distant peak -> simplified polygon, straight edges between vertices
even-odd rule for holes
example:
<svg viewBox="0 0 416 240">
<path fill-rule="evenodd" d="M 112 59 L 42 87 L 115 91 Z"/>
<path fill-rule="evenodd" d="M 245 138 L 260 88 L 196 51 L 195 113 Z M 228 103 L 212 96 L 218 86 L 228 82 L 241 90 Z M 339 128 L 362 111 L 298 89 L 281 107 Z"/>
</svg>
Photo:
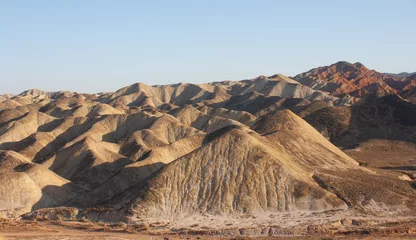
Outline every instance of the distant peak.
<svg viewBox="0 0 416 240">
<path fill-rule="evenodd" d="M 339 61 L 334 64 L 336 65 L 353 65 L 353 64 L 347 61 Z"/>
<path fill-rule="evenodd" d="M 274 78 L 276 78 L 287 77 L 285 75 L 278 73 L 276 74 L 275 74 L 271 76 L 267 77 L 272 79 Z"/>
<path fill-rule="evenodd" d="M 358 62 L 357 62 L 353 64 L 357 67 L 364 67 L 364 65 L 362 63 Z"/>
<path fill-rule="evenodd" d="M 351 63 L 347 61 L 338 61 L 338 62 L 332 65 L 344 67 L 353 67 L 358 68 L 365 67 L 362 63 L 358 62 L 354 63 Z"/>
<path fill-rule="evenodd" d="M 350 71 L 356 71 L 367 70 L 367 69 L 362 63 L 358 62 L 354 63 L 355 64 L 345 61 L 340 61 L 328 67 L 331 68 L 332 68 L 337 71 L 343 71 L 341 72 Z"/>
<path fill-rule="evenodd" d="M 18 95 L 24 96 L 29 95 L 37 96 L 39 95 L 43 95 L 47 94 L 47 92 L 42 90 L 33 88 L 34 89 L 29 89 L 25 91 L 24 91 Z"/>
<path fill-rule="evenodd" d="M 364 66 L 361 62 L 357 62 L 353 63 L 346 61 L 339 61 L 331 65 L 339 65 L 354 66 L 359 67 Z"/>
<path fill-rule="evenodd" d="M 402 78 L 406 77 L 411 78 L 415 78 L 416 74 L 416 72 L 402 72 L 398 73 L 383 73 L 383 74 L 394 77 Z"/>
<path fill-rule="evenodd" d="M 255 78 L 251 79 L 252 82 L 260 80 L 264 80 L 268 79 L 267 76 L 263 75 L 261 75 Z"/>
</svg>

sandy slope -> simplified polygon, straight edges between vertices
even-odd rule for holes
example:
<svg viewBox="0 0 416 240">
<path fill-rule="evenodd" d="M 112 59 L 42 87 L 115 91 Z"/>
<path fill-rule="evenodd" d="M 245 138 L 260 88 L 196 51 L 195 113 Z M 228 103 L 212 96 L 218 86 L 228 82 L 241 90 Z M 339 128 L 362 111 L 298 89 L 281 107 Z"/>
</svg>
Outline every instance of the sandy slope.
<svg viewBox="0 0 416 240">
<path fill-rule="evenodd" d="M 252 227 L 258 224 L 270 227 L 273 222 L 288 226 L 296 226 L 299 220 L 303 227 L 333 220 L 326 215 L 388 219 L 382 224 L 400 219 L 414 217 L 416 195 L 414 166 L 415 120 L 415 104 L 395 94 L 403 94 L 410 99 L 414 91 L 411 78 L 388 78 L 359 64 L 341 63 L 313 70 L 292 79 L 280 74 L 267 77 L 263 76 L 248 80 L 195 84 L 184 83 L 156 86 L 137 83 L 113 92 L 94 94 L 82 94 L 68 91 L 48 92 L 32 89 L 15 96 L 0 95 L 0 214 L 15 217 L 34 210 L 34 216 L 47 212 L 51 217 L 60 214 L 56 206 L 77 207 L 76 219 L 87 218 L 114 222 L 127 221 L 138 223 L 167 221 L 165 228 L 173 229 L 198 224 L 197 231 L 210 226 L 218 229 L 228 224 Z"/>
</svg>

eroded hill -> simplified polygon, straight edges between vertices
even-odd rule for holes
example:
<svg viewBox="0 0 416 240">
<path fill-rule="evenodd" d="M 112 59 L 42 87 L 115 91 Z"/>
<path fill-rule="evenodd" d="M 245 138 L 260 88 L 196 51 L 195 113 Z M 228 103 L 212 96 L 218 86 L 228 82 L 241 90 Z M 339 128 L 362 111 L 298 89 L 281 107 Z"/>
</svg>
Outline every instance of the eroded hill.
<svg viewBox="0 0 416 240">
<path fill-rule="evenodd" d="M 324 215 L 329 212 L 351 216 L 414 217 L 416 193 L 414 179 L 415 133 L 414 76 L 395 76 L 382 74 L 356 63 L 340 62 L 330 66 L 318 68 L 299 75 L 292 79 L 280 74 L 248 80 L 215 82 L 206 84 L 179 84 L 154 86 L 138 83 L 113 92 L 94 94 L 83 94 L 64 91 L 52 93 L 34 89 L 15 95 L 0 95 L 0 212 L 10 218 L 33 211 L 35 215 L 55 207 L 76 207 L 79 217 L 110 221 L 142 222 L 151 219 L 175 221 L 181 219 L 229 216 L 245 224 L 251 221 L 240 219 L 249 214 L 257 216 L 265 224 L 281 213 L 297 215 L 315 213 Z"/>
</svg>

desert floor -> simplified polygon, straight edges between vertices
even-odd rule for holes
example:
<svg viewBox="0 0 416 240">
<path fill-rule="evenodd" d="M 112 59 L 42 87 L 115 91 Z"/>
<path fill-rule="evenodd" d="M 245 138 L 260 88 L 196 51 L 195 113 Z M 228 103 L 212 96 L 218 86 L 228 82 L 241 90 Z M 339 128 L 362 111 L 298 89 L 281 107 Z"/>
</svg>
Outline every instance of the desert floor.
<svg viewBox="0 0 416 240">
<path fill-rule="evenodd" d="M 259 239 L 256 237 L 218 237 L 199 235 L 192 235 L 172 233 L 173 232 L 151 231 L 146 230 L 139 232 L 129 232 L 128 230 L 115 227 L 111 227 L 97 223 L 92 224 L 88 222 L 88 229 L 85 223 L 73 222 L 47 221 L 42 222 L 34 221 L 9 221 L 0 223 L 0 240 L 6 239 L 23 240 L 29 239 L 34 240 L 46 239 L 47 240 L 82 240 L 80 239 L 90 240 L 101 239 L 99 240 L 120 239 L 152 239 L 156 240 L 179 239 Z M 388 234 L 384 233 L 380 235 L 353 234 L 333 237 L 323 236 L 292 236 L 270 237 L 261 237 L 260 239 L 307 239 L 313 240 L 322 239 L 386 239 L 416 239 L 416 234 L 410 234 L 400 233 L 403 226 L 396 226 L 391 228 Z"/>
</svg>

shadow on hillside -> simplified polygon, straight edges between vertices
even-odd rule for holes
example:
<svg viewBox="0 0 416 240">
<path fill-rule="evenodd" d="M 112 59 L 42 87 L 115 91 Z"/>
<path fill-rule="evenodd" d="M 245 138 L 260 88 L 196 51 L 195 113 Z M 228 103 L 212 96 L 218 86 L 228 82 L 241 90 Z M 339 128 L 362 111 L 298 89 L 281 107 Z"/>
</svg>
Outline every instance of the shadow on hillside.
<svg viewBox="0 0 416 240">
<path fill-rule="evenodd" d="M 53 155 L 57 151 L 62 148 L 65 144 L 71 141 L 87 131 L 96 123 L 103 120 L 105 117 L 101 117 L 97 118 L 88 118 L 84 123 L 74 125 L 70 127 L 65 131 L 56 137 L 53 141 L 49 143 L 38 152 L 33 159 L 33 162 L 41 164 Z M 55 123 L 57 126 L 44 126 L 44 128 L 39 128 L 39 130 L 48 130 L 53 129 L 57 127 L 63 122 Z"/>
<path fill-rule="evenodd" d="M 134 162 L 127 158 L 120 158 L 113 162 L 106 162 L 93 166 L 95 163 L 95 158 L 90 152 L 80 158 L 68 159 L 65 161 L 74 161 L 76 166 L 76 167 L 71 169 L 70 176 L 62 173 L 68 173 L 64 171 L 72 166 L 68 164 L 69 165 L 59 166 L 54 166 L 55 163 L 49 168 L 53 171 L 59 175 L 70 180 L 75 183 L 85 186 L 89 189 L 93 189 L 101 185 L 113 177 L 125 166 Z"/>
<path fill-rule="evenodd" d="M 166 164 L 159 162 L 155 163 L 151 163 L 140 167 L 130 167 L 121 169 L 120 172 L 111 179 L 104 184 L 97 188 L 93 191 L 87 194 L 85 194 L 85 198 L 91 199 L 89 206 L 93 206 L 97 204 L 102 205 L 107 205 L 111 204 L 116 205 L 121 205 L 135 199 L 138 195 L 142 194 L 140 192 L 146 185 L 146 181 L 153 176 L 163 168 Z"/>
<path fill-rule="evenodd" d="M 190 84 L 185 87 L 184 91 L 179 94 L 174 100 L 175 101 L 169 103 L 172 103 L 181 107 L 185 106 L 187 104 L 196 104 L 202 101 L 206 100 L 210 100 L 214 98 L 215 97 L 215 93 L 210 92 L 203 89 L 200 86 L 192 84 Z M 196 97 L 196 96 L 200 94 L 202 92 L 204 93 L 198 97 Z"/>
<path fill-rule="evenodd" d="M 17 121 L 24 118 L 25 117 L 30 113 L 28 112 L 25 113 L 18 117 L 14 118 L 2 123 L 0 123 L 0 129 L 15 121 Z M 8 110 L 4 110 L 2 111 L 6 111 Z"/>
<path fill-rule="evenodd" d="M 412 143 L 416 143 L 416 105 L 403 100 L 396 96 L 390 95 L 380 98 L 370 100 L 366 103 L 349 107 L 331 107 L 321 109 L 305 117 L 305 120 L 326 137 L 335 145 L 344 149 L 352 149 L 356 147 L 361 143 L 371 139 L 399 140 Z"/>
<path fill-rule="evenodd" d="M 401 170 L 416 171 L 416 166 L 399 166 L 397 167 L 381 167 L 381 169 L 392 170 Z"/>
<path fill-rule="evenodd" d="M 79 208 L 104 206 L 109 204 L 122 205 L 130 200 L 133 200 L 136 195 L 145 185 L 146 180 L 162 168 L 166 164 L 160 163 L 155 163 L 139 167 L 124 168 L 118 171 L 114 176 L 93 189 L 86 190 L 80 183 L 70 182 L 62 186 L 49 185 L 42 189 L 42 196 L 37 203 L 32 206 L 32 211 L 42 208 L 59 207 L 79 207 Z M 149 171 L 151 168 L 152 172 Z"/>
<path fill-rule="evenodd" d="M 33 205 L 31 211 L 38 210 L 36 209 L 55 207 L 62 206 L 66 206 L 66 203 L 72 199 L 78 196 L 84 191 L 82 187 L 76 184 L 70 182 L 61 186 L 51 185 L 46 186 L 42 190 L 42 195 L 40 199 Z"/>
<path fill-rule="evenodd" d="M 103 135 L 102 137 L 102 141 L 113 143 L 117 143 L 122 139 L 124 139 L 130 136 L 135 132 L 144 129 L 148 129 L 154 122 L 158 118 L 154 117 L 150 117 L 145 114 L 139 112 L 139 113 L 128 115 L 125 120 L 121 123 L 118 124 L 116 129 L 115 130 Z"/>
<path fill-rule="evenodd" d="M 244 111 L 248 112 L 254 115 L 258 115 L 258 113 L 266 110 L 270 111 L 288 109 L 295 112 L 300 106 L 304 106 L 309 104 L 309 101 L 301 98 L 287 98 L 276 96 L 270 96 L 258 95 L 254 92 L 250 92 L 243 95 L 232 96 L 231 98 L 221 102 L 215 103 L 208 106 L 215 108 L 224 108 L 229 110 Z"/>
</svg>

